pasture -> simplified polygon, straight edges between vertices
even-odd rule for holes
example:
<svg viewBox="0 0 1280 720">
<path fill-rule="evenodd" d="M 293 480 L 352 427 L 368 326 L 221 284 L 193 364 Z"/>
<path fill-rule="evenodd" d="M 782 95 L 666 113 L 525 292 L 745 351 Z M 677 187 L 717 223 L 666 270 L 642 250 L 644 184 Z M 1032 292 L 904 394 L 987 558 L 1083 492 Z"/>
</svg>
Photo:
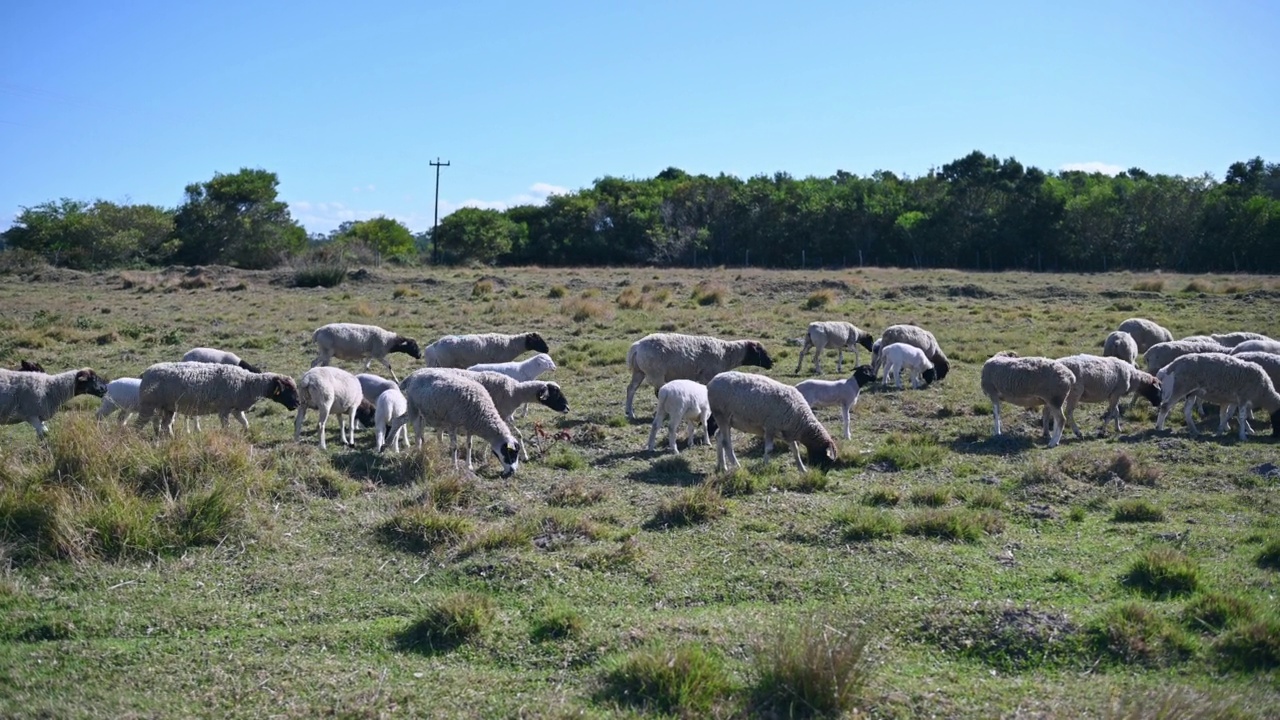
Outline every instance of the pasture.
<svg viewBox="0 0 1280 720">
<path fill-rule="evenodd" d="M 1006 437 L 992 439 L 991 405 L 978 389 L 981 363 L 999 349 L 1052 357 L 1094 351 L 1123 318 L 1151 317 L 1181 336 L 1246 329 L 1280 336 L 1280 279 L 1244 276 L 982 274 L 878 269 L 810 272 L 739 269 L 377 269 L 333 288 L 292 288 L 292 272 L 198 271 L 77 273 L 48 269 L 0 276 L 0 365 L 34 358 L 52 372 L 85 365 L 115 379 L 204 344 L 231 350 L 264 369 L 299 377 L 315 354 L 310 331 L 333 320 L 376 324 L 428 343 L 445 333 L 538 330 L 547 340 L 572 411 L 564 416 L 536 406 L 518 420 L 533 456 L 507 481 L 492 457 L 457 472 L 437 438 L 420 451 L 374 455 L 371 429 L 345 450 L 331 420 L 329 452 L 317 447 L 313 412 L 301 444 L 293 442 L 293 413 L 264 400 L 249 413 L 250 431 L 204 418 L 204 432 L 157 443 L 151 431 L 92 422 L 98 399 L 78 397 L 53 419 L 47 447 L 26 424 L 0 427 L 0 716 L 538 717 L 735 716 L 859 711 L 877 717 L 1268 717 L 1279 707 L 1280 455 L 1269 438 L 1189 437 L 1177 411 L 1167 432 L 1154 432 L 1155 409 L 1144 403 L 1125 412 L 1122 432 L 1098 436 L 1100 405 L 1081 405 L 1076 418 L 1087 435 L 1046 450 L 1036 413 L 1006 408 Z M 654 391 L 637 393 L 635 423 L 622 416 L 629 343 L 659 329 L 761 340 L 776 360 L 768 375 L 792 384 L 811 375 L 811 356 L 797 376 L 798 338 L 814 319 L 846 319 L 873 333 L 903 321 L 932 329 L 953 364 L 947 379 L 924 390 L 866 389 L 853 413 L 853 440 L 841 440 L 838 408 L 817 412 L 841 448 L 831 472 L 799 474 L 784 451 L 762 464 L 760 441 L 734 433 L 742 470 L 717 476 L 714 448 L 697 445 L 678 456 L 645 451 Z M 406 355 L 390 356 L 401 378 L 415 366 Z M 839 378 L 829 350 L 823 378 Z"/>
</svg>

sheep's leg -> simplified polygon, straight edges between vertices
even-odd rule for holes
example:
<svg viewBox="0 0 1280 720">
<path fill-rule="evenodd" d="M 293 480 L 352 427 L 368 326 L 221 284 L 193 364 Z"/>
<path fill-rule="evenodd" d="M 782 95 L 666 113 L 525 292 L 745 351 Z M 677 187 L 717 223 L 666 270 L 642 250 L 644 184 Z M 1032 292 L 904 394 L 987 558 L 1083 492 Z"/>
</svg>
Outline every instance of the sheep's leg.
<svg viewBox="0 0 1280 720">
<path fill-rule="evenodd" d="M 727 423 L 721 431 L 724 435 L 723 436 L 724 445 L 727 456 L 728 462 L 731 463 L 733 468 L 737 468 L 740 464 L 736 456 L 732 442 L 731 431 Z"/>
<path fill-rule="evenodd" d="M 838 373 L 843 373 L 843 346 L 839 346 L 837 349 L 837 369 Z"/>
<path fill-rule="evenodd" d="M 1187 423 L 1190 434 L 1194 436 L 1199 434 L 1198 428 L 1195 423 L 1193 417 L 1193 411 L 1194 405 L 1192 397 L 1188 397 L 1184 403 L 1184 418 L 1186 423 Z"/>
<path fill-rule="evenodd" d="M 992 398 L 994 423 L 994 436 L 999 436 L 1002 434 L 1001 413 L 1001 405 L 999 399 Z"/>
<path fill-rule="evenodd" d="M 1107 421 L 1114 413 L 1114 422 L 1117 434 L 1121 431 L 1120 426 L 1120 412 L 1119 405 L 1123 396 L 1117 396 L 1112 399 L 1108 406 L 1108 410 L 1104 414 L 1102 420 L 1102 424 L 1100 432 L 1105 435 L 1107 425 Z"/>
<path fill-rule="evenodd" d="M 794 442 L 789 443 L 792 447 L 795 461 L 800 472 L 802 473 L 806 472 L 806 468 L 802 460 L 800 450 L 800 443 L 792 441 Z"/>
<path fill-rule="evenodd" d="M 821 359 L 822 355 L 825 350 L 825 343 L 814 342 L 814 370 L 815 374 L 821 374 Z"/>
<path fill-rule="evenodd" d="M 295 434 L 294 438 L 295 442 L 300 441 L 301 432 L 303 427 L 307 406 L 304 404 L 299 404 L 295 418 Z"/>
<path fill-rule="evenodd" d="M 459 453 L 456 435 L 456 429 L 450 428 L 449 432 L 450 442 L 450 447 L 453 459 L 455 470 L 458 466 L 459 462 Z"/>
<path fill-rule="evenodd" d="M 330 407 L 322 403 L 318 409 L 318 425 L 319 445 L 321 449 L 327 449 L 326 438 L 327 421 L 330 414 Z"/>
<path fill-rule="evenodd" d="M 43 440 L 47 432 L 46 427 L 42 420 L 37 416 L 30 416 L 25 419 L 33 428 L 35 430 L 38 439 Z"/>
<path fill-rule="evenodd" d="M 645 378 L 645 374 L 641 371 L 637 369 L 632 371 L 632 377 L 627 388 L 625 407 L 625 414 L 628 419 L 634 419 L 633 406 L 634 396 L 636 391 Z"/>
<path fill-rule="evenodd" d="M 1078 403 L 1079 397 L 1074 395 L 1067 398 L 1065 408 L 1065 417 L 1069 422 L 1073 432 L 1078 439 L 1083 439 L 1083 435 L 1074 417 L 1074 413 Z"/>
<path fill-rule="evenodd" d="M 802 345 L 802 349 L 799 358 L 795 374 L 800 374 L 806 352 L 812 347 L 812 344 L 807 334 Z"/>
<path fill-rule="evenodd" d="M 656 435 L 664 417 L 664 414 L 660 409 L 655 412 L 651 427 L 648 443 L 648 452 L 654 452 L 655 450 Z"/>
<path fill-rule="evenodd" d="M 119 407 L 117 406 L 109 395 L 104 397 L 100 406 L 96 414 L 96 419 L 100 421 L 109 415 Z"/>
<path fill-rule="evenodd" d="M 317 357 L 312 360 L 311 367 L 323 366 L 327 366 L 332 358 L 332 356 L 328 351 L 321 349 Z"/>
<path fill-rule="evenodd" d="M 118 417 L 118 426 L 123 427 L 126 423 L 131 414 L 130 412 L 122 408 L 121 407 Z"/>
<path fill-rule="evenodd" d="M 375 452 L 381 452 L 385 443 L 385 433 L 387 426 L 381 423 L 378 423 L 375 430 Z"/>
<path fill-rule="evenodd" d="M 523 440 L 523 435 L 516 425 L 513 418 L 514 410 L 512 415 L 504 419 L 511 431 L 518 439 L 522 455 L 521 459 L 525 461 L 529 460 L 527 449 L 527 445 Z"/>
<path fill-rule="evenodd" d="M 390 362 L 386 357 L 381 357 L 383 358 L 378 358 L 391 374 L 395 382 L 399 384 L 399 380 L 394 371 Z M 366 370 L 368 369 L 372 360 L 366 363 Z"/>
<path fill-rule="evenodd" d="M 844 435 L 845 440 L 851 439 L 850 416 L 852 406 L 847 404 L 841 404 L 841 413 Z"/>
<path fill-rule="evenodd" d="M 1239 441 L 1245 441 L 1248 430 L 1248 415 L 1252 412 L 1249 403 L 1240 403 L 1238 411 L 1239 437 Z"/>
<path fill-rule="evenodd" d="M 1175 401 L 1171 402 L 1162 402 L 1158 412 L 1156 426 L 1157 431 L 1163 431 L 1165 421 L 1172 408 Z"/>
<path fill-rule="evenodd" d="M 408 429 L 405 425 L 401 425 L 399 429 L 393 431 L 392 434 L 393 452 L 399 453 L 401 437 L 403 434 L 403 441 L 407 448 L 410 443 Z"/>
<path fill-rule="evenodd" d="M 1060 406 L 1053 403 L 1047 403 L 1053 422 L 1053 431 L 1049 442 L 1048 447 L 1056 447 L 1060 442 L 1065 424 L 1065 419 Z"/>
<path fill-rule="evenodd" d="M 773 438 L 773 431 L 769 428 L 764 428 L 764 459 L 767 463 L 770 454 L 774 447 Z"/>
<path fill-rule="evenodd" d="M 160 420 L 160 425 L 163 429 L 163 432 L 171 438 L 174 438 L 173 426 L 176 415 L 177 412 L 165 411 L 162 418 Z"/>
<path fill-rule="evenodd" d="M 340 436 L 345 444 L 354 448 L 355 442 L 356 409 L 354 406 L 348 414 L 340 418 Z M 347 427 L 346 435 L 342 436 L 344 423 Z"/>
<path fill-rule="evenodd" d="M 723 472 L 727 470 L 725 443 L 728 432 L 722 429 L 716 442 L 717 452 L 717 472 Z"/>
</svg>

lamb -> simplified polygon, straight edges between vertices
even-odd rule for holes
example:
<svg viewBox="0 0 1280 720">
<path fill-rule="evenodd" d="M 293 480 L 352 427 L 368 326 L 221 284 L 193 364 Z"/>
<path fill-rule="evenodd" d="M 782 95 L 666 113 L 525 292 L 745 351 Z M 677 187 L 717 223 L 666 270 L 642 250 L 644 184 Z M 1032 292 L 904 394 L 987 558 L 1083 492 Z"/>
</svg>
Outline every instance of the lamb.
<svg viewBox="0 0 1280 720">
<path fill-rule="evenodd" d="M 1171 332 L 1153 321 L 1142 318 L 1131 318 L 1122 322 L 1117 329 L 1129 333 L 1137 343 L 1138 353 L 1145 353 L 1150 347 L 1159 343 L 1172 341 L 1173 337 Z"/>
<path fill-rule="evenodd" d="M 738 340 L 728 341 L 708 336 L 670 333 L 653 333 L 631 344 L 627 354 L 627 365 L 632 375 L 626 394 L 625 411 L 627 418 L 634 419 L 633 404 L 635 392 L 643 382 L 647 382 L 657 390 L 671 380 L 688 379 L 705 384 L 718 374 L 743 365 L 750 365 L 770 369 L 774 364 L 763 344 L 752 340 Z"/>
<path fill-rule="evenodd" d="M 319 444 L 321 449 L 326 449 L 326 425 L 331 412 L 338 413 L 340 425 L 340 440 L 344 445 L 354 446 L 357 419 L 367 427 L 375 423 L 375 407 L 365 399 L 360 383 L 353 374 L 339 368 L 322 366 L 312 368 L 305 372 L 297 384 L 299 399 L 295 421 L 295 441 L 299 440 L 308 407 L 319 411 L 318 428 Z M 350 429 L 349 439 L 346 430 L 348 425 Z"/>
<path fill-rule="evenodd" d="M 669 420 L 669 448 L 675 454 L 679 454 L 677 443 L 678 428 L 686 419 L 691 425 L 688 438 L 690 447 L 695 443 L 697 429 L 702 429 L 708 445 L 711 444 L 711 436 L 717 431 L 717 427 L 711 415 L 706 386 L 691 380 L 677 379 L 664 384 L 658 391 L 657 407 L 654 416 L 648 443 L 649 453 L 654 451 L 657 432 L 664 418 Z"/>
<path fill-rule="evenodd" d="M 492 333 L 444 336 L 427 346 L 423 352 L 424 363 L 427 367 L 464 369 L 480 363 L 500 363 L 513 360 L 526 351 L 538 353 L 549 353 L 549 347 L 541 335 L 535 331 L 521 334 L 510 334 Z"/>
<path fill-rule="evenodd" d="M 934 335 L 930 332 L 914 325 L 899 324 L 886 328 L 880 339 L 881 353 L 877 354 L 873 350 L 873 359 L 872 364 L 873 372 L 878 373 L 883 361 L 883 348 L 894 343 L 907 343 L 923 350 L 935 367 L 937 381 L 943 380 L 949 372 L 950 365 L 946 356 L 942 351 Z"/>
<path fill-rule="evenodd" d="M 260 399 L 267 398 L 291 411 L 297 409 L 299 402 L 298 389 L 293 379 L 287 376 L 273 373 L 253 373 L 233 365 L 190 362 L 166 362 L 152 365 L 141 374 L 139 392 L 139 416 L 135 425 L 142 428 L 150 420 L 172 438 L 174 417 L 178 412 L 194 416 L 218 414 L 224 428 L 229 426 L 229 417 L 234 414 L 239 423 L 247 430 L 248 422 L 245 412 Z"/>
<path fill-rule="evenodd" d="M 840 406 L 845 440 L 851 439 L 850 414 L 860 395 L 860 389 L 873 382 L 875 378 L 870 365 L 858 365 L 850 377 L 841 381 L 808 380 L 800 382 L 795 386 L 811 409 L 834 405 Z"/>
<path fill-rule="evenodd" d="M 1272 338 L 1258 333 L 1242 331 L 1238 331 L 1224 334 L 1214 334 L 1210 336 L 1216 342 L 1227 347 L 1233 348 L 1244 342 L 1251 340 L 1271 340 Z"/>
<path fill-rule="evenodd" d="M 834 347 L 837 351 L 837 372 L 843 372 L 843 350 L 852 349 L 855 355 L 855 365 L 858 365 L 858 345 L 871 351 L 873 339 L 871 334 L 858 328 L 851 323 L 840 321 L 815 321 L 808 325 L 796 370 L 797 375 L 803 364 L 805 354 L 810 348 L 814 348 L 814 374 L 821 374 L 821 358 L 825 347 Z"/>
<path fill-rule="evenodd" d="M 523 405 L 533 402 L 537 402 L 558 412 L 566 414 L 569 410 L 567 399 L 557 383 L 533 380 L 529 381 L 520 381 L 503 374 L 489 371 L 481 372 L 467 370 L 447 369 L 450 371 L 479 382 L 487 391 L 500 415 L 520 441 L 524 460 L 528 460 L 527 446 L 523 442 L 523 435 L 516 426 L 513 417 L 515 411 Z M 468 462 L 470 463 L 471 442 L 468 436 Z"/>
<path fill-rule="evenodd" d="M 393 389 L 399 389 L 399 384 L 395 381 L 386 379 L 374 374 L 362 373 L 355 376 L 361 387 L 363 398 L 370 403 L 376 404 L 377 400 L 385 391 Z"/>
<path fill-rule="evenodd" d="M 32 425 L 39 439 L 44 439 L 48 431 L 47 422 L 64 403 L 79 395 L 88 394 L 100 397 L 106 394 L 106 382 L 89 367 L 52 374 L 37 372 L 0 369 L 0 424 L 15 424 L 25 421 Z"/>
<path fill-rule="evenodd" d="M 1080 403 L 1107 403 L 1108 407 L 1103 416 L 1102 432 L 1106 432 L 1106 419 L 1113 414 L 1116 431 L 1120 431 L 1119 403 L 1125 395 L 1132 393 L 1145 398 L 1155 407 L 1159 406 L 1161 398 L 1159 380 L 1120 358 L 1082 354 L 1058 358 L 1058 362 L 1068 367 L 1075 377 L 1075 384 L 1065 403 L 1065 416 L 1077 438 L 1083 437 L 1074 417 L 1075 408 Z M 1050 415 L 1047 405 L 1043 413 L 1046 426 Z"/>
<path fill-rule="evenodd" d="M 736 468 L 739 464 L 732 446 L 732 428 L 764 436 L 764 455 L 767 460 L 773 444 L 772 439 L 777 434 L 792 448 L 796 464 L 802 473 L 806 470 L 798 447 L 804 443 L 811 465 L 827 466 L 838 458 L 836 444 L 797 389 L 762 375 L 727 371 L 714 376 L 707 385 L 708 399 L 713 417 L 718 427 L 717 454 L 717 470 L 726 471 L 730 463 Z"/>
<path fill-rule="evenodd" d="M 139 400 L 140 378 L 118 378 L 107 383 L 107 389 L 96 415 L 97 420 L 102 420 L 118 410 L 118 424 L 124 425 L 129 416 L 139 411 Z"/>
<path fill-rule="evenodd" d="M 1184 355 L 1200 353 L 1228 353 L 1231 349 L 1212 342 L 1178 340 L 1157 343 L 1145 350 L 1143 357 L 1149 373 L 1156 373 L 1175 359 Z"/>
<path fill-rule="evenodd" d="M 500 363 L 484 363 L 473 365 L 466 369 L 476 372 L 498 372 L 520 381 L 528 381 L 537 379 L 543 373 L 556 370 L 556 366 L 550 355 L 543 351 L 523 361 L 512 361 Z M 527 414 L 529 405 L 525 404 L 522 416 Z"/>
<path fill-rule="evenodd" d="M 407 401 L 398 386 L 378 394 L 375 405 L 376 451 L 380 453 L 385 445 L 387 432 L 391 427 L 394 420 L 404 415 L 407 411 Z M 402 435 L 406 446 L 409 441 L 407 425 L 401 424 L 392 435 L 392 451 L 398 453 Z"/>
<path fill-rule="evenodd" d="M 1029 408 L 1037 407 L 1044 404 L 1052 422 L 1048 447 L 1059 445 L 1065 421 L 1062 408 L 1076 383 L 1075 375 L 1066 365 L 1046 357 L 1020 357 L 1007 353 L 1000 353 L 985 361 L 981 373 L 981 388 L 992 402 L 994 419 L 994 436 L 1002 435 L 1001 408 L 1002 401 Z"/>
<path fill-rule="evenodd" d="M 1229 354 L 1238 354 L 1248 352 L 1262 352 L 1274 354 L 1280 354 L 1280 341 L 1268 339 L 1252 339 L 1240 343 L 1229 350 Z"/>
<path fill-rule="evenodd" d="M 217 349 L 204 347 L 190 349 L 183 357 L 182 362 L 198 362 L 228 364 L 238 366 L 250 372 L 257 373 L 262 372 L 259 368 L 243 360 L 234 353 Z"/>
<path fill-rule="evenodd" d="M 1110 333 L 1104 342 L 1102 356 L 1107 357 L 1116 357 L 1135 366 L 1138 355 L 1137 343 L 1131 335 L 1124 331 L 1117 330 Z"/>
<path fill-rule="evenodd" d="M 378 360 L 390 371 L 393 377 L 399 382 L 386 355 L 393 353 L 403 353 L 420 360 L 423 356 L 416 341 L 376 326 L 350 323 L 333 323 L 321 327 L 314 331 L 312 338 L 319 348 L 319 355 L 311 362 L 311 367 L 326 366 L 332 358 L 354 361 L 365 360 L 364 370 L 368 370 L 373 360 Z"/>
<path fill-rule="evenodd" d="M 907 343 L 897 342 L 882 347 L 880 356 L 885 368 L 883 384 L 888 385 L 892 377 L 898 390 L 902 388 L 901 376 L 903 369 L 908 372 L 912 387 L 917 389 L 930 384 L 937 378 L 937 371 L 923 349 Z"/>
<path fill-rule="evenodd" d="M 1237 408 L 1240 441 L 1245 441 L 1247 429 L 1247 416 L 1253 407 L 1269 412 L 1273 438 L 1280 437 L 1280 396 L 1267 373 L 1261 366 L 1229 355 L 1204 353 L 1179 357 L 1162 369 L 1158 375 L 1162 385 L 1162 400 L 1157 419 L 1157 430 L 1164 430 L 1164 422 L 1173 406 L 1179 400 L 1195 395 L 1208 402 Z M 1184 408 L 1184 416 L 1189 432 L 1193 435 L 1199 435 L 1193 419 L 1189 401 Z M 1225 431 L 1230 416 L 1225 411 L 1220 418 L 1219 432 Z"/>
<path fill-rule="evenodd" d="M 502 478 L 511 477 L 518 468 L 520 457 L 520 443 L 499 413 L 488 391 L 478 382 L 459 373 L 430 369 L 421 369 L 409 374 L 400 386 L 408 404 L 406 413 L 392 422 L 391 433 L 396 433 L 407 421 L 414 424 L 418 445 L 422 443 L 424 428 L 428 426 L 443 428 L 449 430 L 455 468 L 458 464 L 457 432 L 461 430 L 469 434 L 478 435 L 488 443 L 503 465 Z"/>
</svg>

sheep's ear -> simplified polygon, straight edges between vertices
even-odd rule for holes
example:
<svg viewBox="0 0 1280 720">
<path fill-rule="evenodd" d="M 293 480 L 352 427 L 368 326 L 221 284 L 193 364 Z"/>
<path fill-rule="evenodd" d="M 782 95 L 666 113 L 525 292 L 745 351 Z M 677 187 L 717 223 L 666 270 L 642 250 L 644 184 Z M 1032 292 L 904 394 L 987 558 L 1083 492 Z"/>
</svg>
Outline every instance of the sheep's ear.
<svg viewBox="0 0 1280 720">
<path fill-rule="evenodd" d="M 543 386 L 536 397 L 541 401 L 549 400 L 550 392 L 549 386 Z"/>
</svg>

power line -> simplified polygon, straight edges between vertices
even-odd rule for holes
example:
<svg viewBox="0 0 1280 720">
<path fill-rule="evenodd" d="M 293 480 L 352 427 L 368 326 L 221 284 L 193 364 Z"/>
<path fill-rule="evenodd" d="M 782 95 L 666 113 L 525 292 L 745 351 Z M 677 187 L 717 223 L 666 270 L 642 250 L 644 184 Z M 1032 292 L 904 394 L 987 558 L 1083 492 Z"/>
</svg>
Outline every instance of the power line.
<svg viewBox="0 0 1280 720">
<path fill-rule="evenodd" d="M 440 168 L 450 166 L 450 161 L 441 163 L 438 156 L 436 160 L 428 163 L 436 169 L 435 204 L 434 217 L 432 236 L 432 264 L 438 264 L 440 260 L 439 243 L 437 232 L 438 228 L 439 181 L 440 177 Z"/>
</svg>

